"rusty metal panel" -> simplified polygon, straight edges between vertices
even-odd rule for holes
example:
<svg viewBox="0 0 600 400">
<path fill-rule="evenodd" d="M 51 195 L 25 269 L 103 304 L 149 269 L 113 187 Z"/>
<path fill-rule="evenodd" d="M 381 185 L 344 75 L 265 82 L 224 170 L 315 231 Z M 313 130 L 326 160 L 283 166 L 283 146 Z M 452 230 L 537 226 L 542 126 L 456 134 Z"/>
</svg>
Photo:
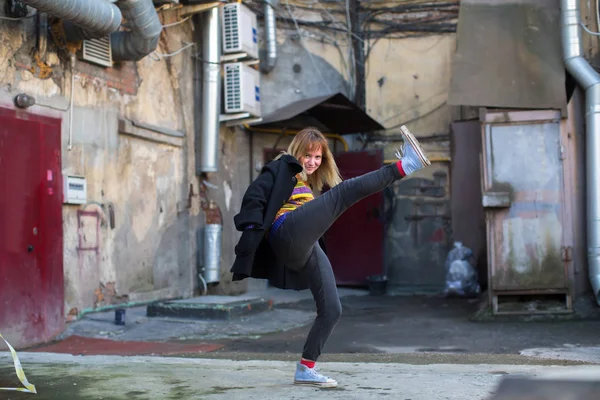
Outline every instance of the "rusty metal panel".
<svg viewBox="0 0 600 400">
<path fill-rule="evenodd" d="M 457 48 L 453 62 L 453 73 L 449 98 L 449 104 L 458 105 L 519 108 L 524 109 L 560 109 L 565 115 L 566 111 L 565 69 L 562 56 L 560 32 L 560 13 L 558 0 L 461 0 L 457 36 Z"/>
<path fill-rule="evenodd" d="M 502 209 L 487 210 L 488 245 L 490 264 L 490 282 L 493 291 L 504 290 L 547 290 L 568 288 L 568 261 L 564 260 L 565 238 L 563 226 L 565 225 L 563 151 L 559 114 L 555 113 L 555 119 L 535 120 L 535 113 L 529 113 L 530 119 L 523 118 L 518 122 L 504 122 L 483 124 L 484 174 L 484 192 L 508 192 L 510 196 L 510 207 Z"/>
<path fill-rule="evenodd" d="M 586 186 L 585 127 L 584 129 L 585 109 L 584 99 L 581 91 L 577 90 L 569 102 L 568 119 L 563 119 L 563 124 L 561 130 L 564 138 L 565 148 L 565 202 L 566 218 L 573 223 L 565 225 L 565 239 L 567 244 L 573 247 L 573 251 L 570 272 L 570 276 L 575 298 L 587 292 L 590 287 L 590 281 L 588 277 L 586 235 Z"/>
</svg>

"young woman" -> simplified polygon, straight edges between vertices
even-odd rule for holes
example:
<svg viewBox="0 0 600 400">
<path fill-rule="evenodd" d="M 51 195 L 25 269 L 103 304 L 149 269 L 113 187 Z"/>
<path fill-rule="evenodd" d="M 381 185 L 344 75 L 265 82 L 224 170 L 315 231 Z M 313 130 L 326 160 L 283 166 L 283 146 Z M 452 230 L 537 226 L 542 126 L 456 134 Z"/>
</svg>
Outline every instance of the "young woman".
<svg viewBox="0 0 600 400">
<path fill-rule="evenodd" d="M 297 134 L 287 150 L 263 168 L 259 176 L 248 188 L 242 200 L 241 212 L 234 217 L 235 227 L 243 233 L 235 249 L 236 259 L 231 270 L 234 281 L 249 277 L 269 279 L 272 285 L 279 288 L 300 290 L 310 288 L 317 306 L 317 316 L 306 340 L 301 360 L 297 366 L 294 383 L 324 387 L 337 387 L 337 381 L 320 374 L 315 368 L 315 363 L 338 320 L 342 309 L 331 264 L 319 243 L 320 238 L 339 216 L 354 203 L 389 186 L 395 181 L 431 164 L 415 138 L 404 125 L 401 130 L 405 139 L 401 153 L 397 152 L 398 161 L 372 172 L 342 182 L 339 172 L 325 136 L 315 128 L 306 128 Z M 313 190 L 321 190 L 326 184 L 331 189 L 315 198 Z"/>
</svg>

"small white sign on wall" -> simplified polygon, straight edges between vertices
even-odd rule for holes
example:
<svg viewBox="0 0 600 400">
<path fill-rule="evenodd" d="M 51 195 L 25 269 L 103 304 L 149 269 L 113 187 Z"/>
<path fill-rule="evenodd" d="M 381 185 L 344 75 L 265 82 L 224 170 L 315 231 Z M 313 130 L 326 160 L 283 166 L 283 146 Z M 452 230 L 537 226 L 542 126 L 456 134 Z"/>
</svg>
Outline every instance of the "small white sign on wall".
<svg viewBox="0 0 600 400">
<path fill-rule="evenodd" d="M 64 204 L 87 204 L 87 185 L 86 178 L 81 176 L 66 175 L 64 181 Z"/>
</svg>

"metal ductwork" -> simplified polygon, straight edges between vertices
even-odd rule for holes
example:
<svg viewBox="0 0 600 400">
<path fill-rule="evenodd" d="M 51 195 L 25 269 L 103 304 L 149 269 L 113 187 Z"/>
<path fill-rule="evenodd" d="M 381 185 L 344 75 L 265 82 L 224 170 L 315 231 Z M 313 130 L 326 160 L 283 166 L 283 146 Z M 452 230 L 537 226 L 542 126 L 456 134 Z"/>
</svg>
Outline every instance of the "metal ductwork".
<svg viewBox="0 0 600 400">
<path fill-rule="evenodd" d="M 111 34 L 112 55 L 113 61 L 139 61 L 157 48 L 158 43 L 162 29 L 162 25 L 155 8 L 152 0 L 118 0 L 116 5 L 104 0 L 25 0 L 24 3 L 41 11 L 64 20 L 65 31 L 69 40 L 76 41 L 99 38 Z M 121 25 L 124 16 L 130 31 L 117 31 Z"/>
<path fill-rule="evenodd" d="M 579 23 L 580 19 L 579 0 L 561 0 L 563 53 L 566 67 L 569 72 L 586 92 L 586 171 L 587 177 L 586 181 L 587 199 L 587 243 L 589 276 L 597 303 L 600 305 L 600 168 L 600 74 L 594 70 L 584 57 Z"/>
<path fill-rule="evenodd" d="M 160 35 L 162 31 L 162 25 L 155 8 L 152 0 L 118 0 L 117 4 L 122 11 L 131 29 L 129 32 L 121 31 L 111 34 L 112 55 L 114 61 L 136 61 L 140 60 L 152 52 L 157 48 Z"/>
<path fill-rule="evenodd" d="M 201 142 L 199 148 L 197 164 L 199 172 L 216 172 L 218 168 L 219 129 L 221 100 L 221 77 L 220 73 L 221 43 L 219 8 L 214 8 L 200 15 L 200 21 L 202 32 L 202 70 L 201 109 L 200 132 Z"/>
<path fill-rule="evenodd" d="M 119 8 L 105 0 L 20 0 L 25 4 L 38 10 L 70 22 L 77 26 L 82 28 L 89 32 L 88 35 L 102 36 L 110 34 L 116 31 L 121 26 L 122 18 L 122 14 Z"/>
<path fill-rule="evenodd" d="M 276 21 L 275 8 L 279 5 L 279 0 L 265 0 L 264 3 L 265 42 L 265 49 L 261 58 L 260 69 L 262 73 L 269 73 L 275 68 L 277 59 L 277 36 Z"/>
</svg>

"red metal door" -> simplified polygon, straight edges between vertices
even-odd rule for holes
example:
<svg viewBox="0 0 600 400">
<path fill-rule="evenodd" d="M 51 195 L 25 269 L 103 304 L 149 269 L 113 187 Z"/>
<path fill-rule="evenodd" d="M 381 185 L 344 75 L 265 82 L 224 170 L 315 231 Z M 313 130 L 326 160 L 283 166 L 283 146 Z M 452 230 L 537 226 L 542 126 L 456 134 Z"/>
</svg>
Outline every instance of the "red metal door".
<svg viewBox="0 0 600 400">
<path fill-rule="evenodd" d="M 325 235 L 327 253 L 332 265 L 338 285 L 366 286 L 368 276 L 382 274 L 384 269 L 383 253 L 384 247 L 383 193 L 379 192 L 366 198 L 355 204 L 343 214 L 331 227 Z M 381 168 L 383 164 L 383 152 L 378 149 L 358 152 L 347 152 L 336 155 L 336 162 L 344 179 L 348 179 Z"/>
<path fill-rule="evenodd" d="M 60 162 L 60 121 L 0 108 L 0 332 L 16 347 L 24 347 L 49 340 L 64 328 L 63 312 L 64 295 L 63 280 L 62 185 Z"/>
</svg>

